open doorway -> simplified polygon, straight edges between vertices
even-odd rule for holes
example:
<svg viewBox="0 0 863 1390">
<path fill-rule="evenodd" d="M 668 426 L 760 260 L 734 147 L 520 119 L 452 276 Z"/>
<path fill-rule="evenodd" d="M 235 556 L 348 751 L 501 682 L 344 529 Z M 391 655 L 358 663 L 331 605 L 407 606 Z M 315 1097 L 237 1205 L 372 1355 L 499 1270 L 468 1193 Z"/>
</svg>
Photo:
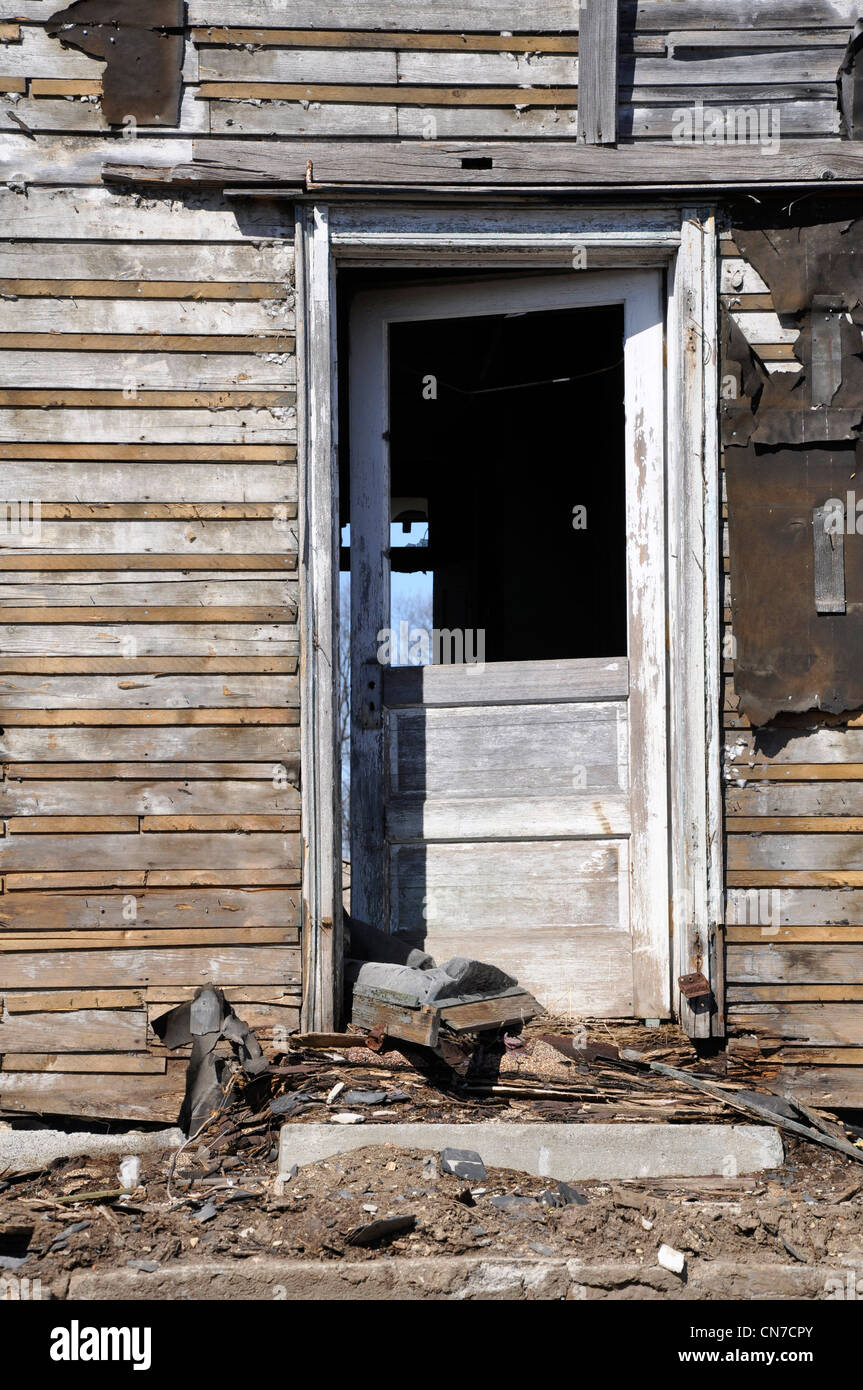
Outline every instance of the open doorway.
<svg viewBox="0 0 863 1390">
<path fill-rule="evenodd" d="M 649 570 L 662 583 L 661 307 L 656 274 L 522 277 L 354 289 L 345 316 L 348 335 L 341 496 L 344 656 L 350 661 L 350 777 L 345 771 L 352 914 L 406 936 L 438 956 L 469 954 L 502 964 L 553 1008 L 623 1017 L 633 1011 L 632 912 L 642 910 L 644 886 L 632 898 L 633 850 L 641 873 L 646 831 L 631 774 L 632 723 L 645 717 L 639 679 L 632 700 L 629 657 L 636 652 L 641 674 L 663 658 L 641 592 L 644 542 L 653 536 Z M 638 451 L 633 413 L 646 348 L 659 383 L 660 405 L 648 460 Z M 664 719 L 664 692 L 654 684 L 653 717 Z M 665 612 L 661 586 L 652 599 Z"/>
</svg>

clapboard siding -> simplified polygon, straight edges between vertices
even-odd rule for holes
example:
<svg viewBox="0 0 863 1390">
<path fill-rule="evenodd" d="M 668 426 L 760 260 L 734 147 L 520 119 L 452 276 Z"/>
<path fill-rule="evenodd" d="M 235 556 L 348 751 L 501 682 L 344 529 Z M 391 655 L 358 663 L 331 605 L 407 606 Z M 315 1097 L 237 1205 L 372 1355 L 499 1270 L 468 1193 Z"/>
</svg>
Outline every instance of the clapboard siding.
<svg viewBox="0 0 863 1390">
<path fill-rule="evenodd" d="M 134 156 L 138 163 L 188 160 L 193 152 L 188 136 L 202 152 L 213 137 L 267 135 L 377 139 L 544 139 L 577 133 L 579 10 L 568 0 L 547 0 L 522 7 L 491 0 L 466 6 L 384 3 L 291 5 L 289 19 L 261 0 L 191 7 L 185 48 L 183 97 L 178 127 L 139 127 L 133 143 L 106 125 L 99 104 L 103 63 L 49 39 L 40 25 L 46 7 L 14 5 L 16 21 L 0 45 L 0 89 L 9 89 L 0 118 L 0 161 L 32 182 L 55 183 L 59 155 L 69 183 L 97 183 L 102 162 Z M 770 0 L 755 5 L 653 1 L 620 6 L 618 133 L 622 141 L 668 142 L 680 130 L 680 114 L 701 105 L 743 121 L 747 109 L 763 106 L 770 132 L 785 140 L 840 137 L 835 80 L 858 9 L 849 3 L 783 4 Z"/>
<path fill-rule="evenodd" d="M 231 987 L 238 1011 L 270 1041 L 298 1025 L 301 982 L 299 942 L 300 843 L 294 314 L 289 227 L 280 215 L 253 218 L 248 234 L 222 199 L 196 200 L 195 208 L 153 203 L 142 219 L 133 202 L 96 187 L 82 193 L 39 189 L 36 217 L 5 222 L 0 254 L 1 505 L 20 502 L 36 533 L 0 536 L 0 748 L 6 771 L 0 787 L 0 1107 L 134 1118 L 175 1118 L 182 1092 L 182 1067 L 167 1058 L 150 1027 L 151 1019 L 207 981 Z M 47 43 L 20 49 L 18 59 L 54 51 Z M 273 400 L 249 409 L 245 401 L 260 388 Z M 32 397 L 43 388 L 58 400 L 43 409 Z"/>
<path fill-rule="evenodd" d="M 0 546 L 0 747 L 3 757 L 0 931 L 12 943 L 0 1031 L 32 1005 L 31 1047 L 6 1045 L 14 1070 L 0 1071 L 0 1106 L 142 1119 L 175 1118 L 183 1066 L 155 1048 L 147 1022 L 207 977 L 220 981 L 261 1028 L 296 1026 L 300 984 L 298 947 L 249 934 L 299 926 L 296 393 L 291 208 L 285 203 L 107 191 L 100 182 L 105 162 L 185 163 L 213 142 L 279 139 L 375 141 L 567 141 L 578 136 L 579 7 L 570 0 L 292 0 L 289 17 L 269 0 L 190 0 L 179 125 L 139 128 L 133 141 L 106 125 L 99 102 L 104 64 L 46 37 L 47 0 L 17 0 L 0 32 L 0 227 L 0 502 L 40 502 L 40 535 Z M 731 1027 L 738 1036 L 772 1027 L 787 1046 L 783 1071 L 805 1090 L 819 1046 L 838 1094 L 861 1096 L 855 1014 L 807 1015 L 803 1034 L 791 1034 L 793 1006 L 859 1002 L 848 974 L 857 937 L 734 939 L 734 932 L 755 929 L 833 932 L 863 929 L 863 869 L 847 819 L 863 819 L 863 732 L 821 731 L 773 758 L 756 759 L 737 705 L 729 656 L 723 706 L 731 753 L 727 797 Z M 840 139 L 835 77 L 860 5 L 840 0 L 623 0 L 620 6 L 619 142 L 667 145 L 699 110 L 765 142 Z M 741 331 L 771 372 L 793 371 L 796 328 L 776 315 L 768 287 L 725 241 L 720 290 Z M 58 1020 L 105 1012 L 110 1027 L 86 1035 L 90 1052 L 47 1043 Z M 466 782 L 459 812 L 493 841 L 500 828 L 494 802 L 476 803 Z M 754 961 L 782 950 L 783 979 L 740 977 L 743 948 Z M 103 1040 L 121 1016 L 145 1027 L 118 1050 Z M 121 949 L 109 934 L 139 932 L 137 949 Z M 438 891 L 451 892 L 458 873 L 442 863 Z M 726 569 L 726 619 L 735 579 Z M 832 1065 L 844 1041 L 847 1064 Z"/>
</svg>

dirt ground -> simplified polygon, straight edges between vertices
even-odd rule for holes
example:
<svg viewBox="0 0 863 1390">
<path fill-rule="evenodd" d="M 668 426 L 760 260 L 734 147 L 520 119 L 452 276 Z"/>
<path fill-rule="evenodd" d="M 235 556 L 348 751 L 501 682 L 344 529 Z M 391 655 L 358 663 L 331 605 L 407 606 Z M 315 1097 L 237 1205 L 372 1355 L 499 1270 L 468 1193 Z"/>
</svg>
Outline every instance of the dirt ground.
<svg viewBox="0 0 863 1390">
<path fill-rule="evenodd" d="M 478 1183 L 441 1172 L 438 1155 L 375 1145 L 301 1168 L 282 1198 L 271 1195 L 276 1159 L 246 1163 L 234 1156 L 210 1165 L 189 1150 L 181 1155 L 168 1193 L 169 1154 L 142 1158 L 141 1186 L 126 1197 L 62 1199 L 117 1189 L 117 1159 L 58 1159 L 46 1173 L 15 1182 L 0 1195 L 0 1248 L 19 1276 L 42 1280 L 43 1296 L 63 1297 L 72 1270 L 129 1265 L 154 1276 L 164 1265 L 210 1257 L 242 1259 L 261 1254 L 361 1262 L 387 1255 L 564 1255 L 581 1260 L 655 1265 L 660 1244 L 670 1245 L 691 1260 L 729 1259 L 762 1264 L 798 1262 L 816 1266 L 863 1253 L 863 1167 L 793 1140 L 784 1169 L 755 1177 L 580 1184 L 561 1195 L 556 1182 L 494 1168 Z M 374 1224 L 400 1218 L 401 1228 L 374 1228 Z M 501 1196 L 520 1200 L 499 1206 Z"/>
<path fill-rule="evenodd" d="M 146 1276 L 178 1263 L 261 1255 L 357 1262 L 400 1255 L 564 1256 L 588 1262 L 656 1265 L 660 1245 L 671 1246 L 690 1262 L 716 1260 L 820 1266 L 863 1255 L 863 1165 L 808 1142 L 785 1138 L 787 1162 L 776 1172 L 747 1177 L 579 1183 L 575 1188 L 508 1170 L 490 1169 L 482 1180 L 445 1174 L 435 1153 L 375 1144 L 374 1128 L 385 1121 L 556 1120 L 561 1123 L 611 1123 L 637 1119 L 660 1122 L 735 1123 L 743 1117 L 684 1085 L 599 1057 L 566 1057 L 534 1027 L 460 1078 L 424 1075 L 408 1057 L 393 1051 L 379 1054 L 360 1046 L 332 1052 L 290 1051 L 267 1077 L 238 1087 L 221 1113 L 180 1152 L 142 1156 L 138 1187 L 123 1192 L 116 1157 L 63 1158 L 34 1173 L 0 1173 L 0 1281 L 10 1273 L 41 1282 L 42 1296 L 64 1297 L 72 1271 L 132 1266 Z M 334 1122 L 348 1114 L 368 1131 L 368 1147 L 301 1168 L 280 1196 L 275 1195 L 278 1131 L 283 1123 Z M 716 1079 L 721 1064 L 698 1058 L 677 1030 L 639 1031 L 640 1049 Z M 612 1041 L 623 1053 L 632 1040 L 617 1029 Z"/>
</svg>

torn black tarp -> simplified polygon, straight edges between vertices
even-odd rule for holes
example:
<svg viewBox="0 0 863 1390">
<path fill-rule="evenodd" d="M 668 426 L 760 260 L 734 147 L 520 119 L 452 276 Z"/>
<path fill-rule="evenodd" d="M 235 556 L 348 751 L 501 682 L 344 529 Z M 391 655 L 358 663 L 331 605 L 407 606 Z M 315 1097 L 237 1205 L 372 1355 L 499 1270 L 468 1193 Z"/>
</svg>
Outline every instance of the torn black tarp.
<svg viewBox="0 0 863 1390">
<path fill-rule="evenodd" d="M 186 1076 L 185 1095 L 178 1122 L 185 1135 L 194 1134 L 221 1104 L 233 1060 L 216 1052 L 217 1045 L 222 1039 L 230 1043 L 234 1059 L 248 1075 L 256 1075 L 267 1069 L 268 1065 L 254 1032 L 237 1016 L 221 990 L 206 985 L 198 991 L 193 999 L 165 1013 L 153 1022 L 154 1032 L 169 1049 L 191 1045 L 192 1049 Z"/>
</svg>

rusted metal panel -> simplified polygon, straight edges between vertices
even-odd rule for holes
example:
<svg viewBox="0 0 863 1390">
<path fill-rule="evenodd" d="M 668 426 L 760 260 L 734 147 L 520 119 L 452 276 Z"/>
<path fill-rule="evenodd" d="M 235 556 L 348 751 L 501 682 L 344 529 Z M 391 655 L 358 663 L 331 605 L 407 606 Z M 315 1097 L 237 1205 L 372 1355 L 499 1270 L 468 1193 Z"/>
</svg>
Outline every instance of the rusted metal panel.
<svg viewBox="0 0 863 1390">
<path fill-rule="evenodd" d="M 741 705 L 754 724 L 764 724 L 779 712 L 816 709 L 836 713 L 863 705 L 863 535 L 846 535 L 844 547 L 847 613 L 819 613 L 816 605 L 812 521 L 813 510 L 836 498 L 845 512 L 848 493 L 863 474 L 860 446 L 839 445 L 814 448 L 731 448 L 726 452 L 732 589 L 732 619 L 736 643 L 735 686 Z M 848 516 L 847 524 L 854 527 L 857 516 Z"/>
<path fill-rule="evenodd" d="M 179 120 L 182 80 L 184 6 L 181 0 L 150 0 L 146 9 L 130 0 L 79 0 L 53 15 L 46 23 L 46 32 L 64 44 L 107 62 L 102 81 L 102 112 L 107 123 L 122 125 L 132 121 L 147 125 L 177 126 Z"/>
</svg>

